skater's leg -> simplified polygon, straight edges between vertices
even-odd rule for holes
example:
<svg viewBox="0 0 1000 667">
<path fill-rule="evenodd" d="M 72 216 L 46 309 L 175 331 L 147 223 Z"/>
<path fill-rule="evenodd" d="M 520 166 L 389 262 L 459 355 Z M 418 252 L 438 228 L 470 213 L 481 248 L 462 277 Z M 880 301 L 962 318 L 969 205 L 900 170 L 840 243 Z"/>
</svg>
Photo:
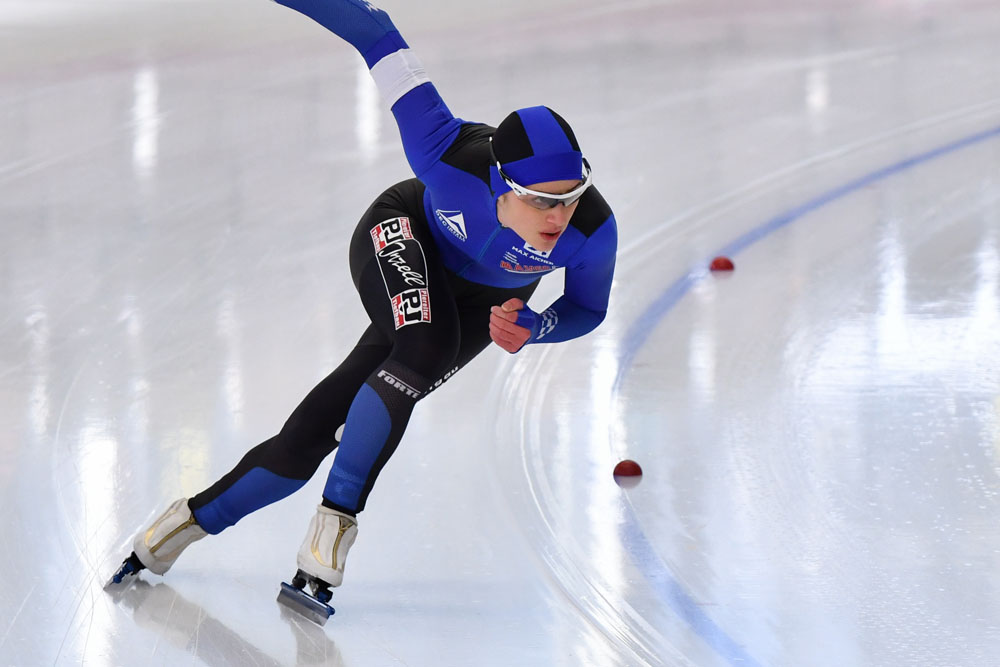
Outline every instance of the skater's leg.
<svg viewBox="0 0 1000 667">
<path fill-rule="evenodd" d="M 438 315 L 440 303 L 455 303 L 458 330 L 413 327 L 397 334 L 393 351 L 386 363 L 378 367 L 359 392 L 348 414 L 344 440 L 334 461 L 323 496 L 323 505 L 351 515 L 361 511 L 379 473 L 397 446 L 416 402 L 438 387 L 489 345 L 489 308 L 514 297 L 527 301 L 538 283 L 516 288 L 501 288 L 478 285 L 448 275 L 449 291 L 434 301 L 434 315 Z M 451 311 L 446 315 L 451 323 Z M 457 350 L 452 344 L 457 339 Z M 378 435 L 372 432 L 380 428 Z"/>
<path fill-rule="evenodd" d="M 390 350 L 387 340 L 371 326 L 343 363 L 311 391 L 287 420 L 280 433 L 250 450 L 234 468 L 209 488 L 190 499 L 189 504 L 198 523 L 210 534 L 215 534 L 234 524 L 244 516 L 289 495 L 305 484 L 323 460 L 337 445 L 336 432 L 345 422 L 350 404 L 358 389 L 375 367 L 384 361 Z"/>
<path fill-rule="evenodd" d="M 419 210 L 422 187 L 409 181 L 390 190 L 413 200 L 409 206 L 374 205 L 363 217 L 353 236 L 350 253 L 352 275 L 364 306 L 373 324 L 393 343 L 388 359 L 374 369 L 352 400 L 345 424 L 343 437 L 323 494 L 323 505 L 352 516 L 361 510 L 376 478 L 398 445 L 416 401 L 453 367 L 461 345 L 458 308 L 446 273 L 423 215 L 406 216 L 405 210 Z"/>
<path fill-rule="evenodd" d="M 137 534 L 133 542 L 133 552 L 113 579 L 113 583 L 120 583 L 124 577 L 145 567 L 158 574 L 164 574 L 187 546 L 206 535 L 220 532 L 247 514 L 288 495 L 302 486 L 336 445 L 335 432 L 344 421 L 352 397 L 374 367 L 385 359 L 390 350 L 387 341 L 374 327 L 370 327 L 344 362 L 309 393 L 287 421 L 280 433 L 249 451 L 235 468 L 208 489 L 190 499 L 178 499 L 146 529 Z"/>
<path fill-rule="evenodd" d="M 457 338 L 453 329 L 450 336 L 439 330 L 435 335 L 426 335 L 432 328 L 414 327 L 398 334 L 390 359 L 375 371 L 358 393 L 349 413 L 343 439 L 328 478 L 321 505 L 312 520 L 298 557 L 300 573 L 319 580 L 320 591 L 341 584 L 347 554 L 357 535 L 356 513 L 362 509 L 379 473 L 398 443 L 415 403 L 441 384 L 481 352 L 489 343 L 489 308 L 515 296 L 527 302 L 537 283 L 515 289 L 480 286 L 450 276 L 452 286 L 446 298 L 432 294 L 435 318 L 441 302 L 455 305 L 455 310 L 447 309 L 446 320 L 456 315 L 458 347 L 442 348 L 441 340 Z M 378 312 L 366 303 L 374 320 L 379 321 Z M 428 377 L 438 378 L 432 384 Z"/>
<path fill-rule="evenodd" d="M 323 494 L 323 506 L 351 515 L 361 511 L 378 475 L 398 445 L 417 400 L 432 387 L 434 381 L 452 369 L 459 349 L 459 328 L 457 311 L 442 269 L 437 264 L 425 268 L 430 286 L 430 321 L 404 326 L 394 332 L 394 344 L 389 358 L 372 372 L 354 398 L 347 416 L 343 437 Z M 363 302 L 377 325 L 393 317 L 385 297 L 386 292 L 379 267 L 374 260 L 360 273 L 359 288 Z"/>
<path fill-rule="evenodd" d="M 362 510 L 376 478 L 397 447 L 416 401 L 431 388 L 433 382 L 453 368 L 460 344 L 458 312 L 448 281 L 422 213 L 422 185 L 414 181 L 394 187 L 388 194 L 408 200 L 408 207 L 377 204 L 362 217 L 351 244 L 351 268 L 355 284 L 371 321 L 393 342 L 389 358 L 375 368 L 355 395 L 348 411 L 342 439 L 324 490 L 322 502 L 311 523 L 298 557 L 299 568 L 312 578 L 334 586 L 341 582 L 346 554 L 357 532 L 355 515 Z"/>
</svg>

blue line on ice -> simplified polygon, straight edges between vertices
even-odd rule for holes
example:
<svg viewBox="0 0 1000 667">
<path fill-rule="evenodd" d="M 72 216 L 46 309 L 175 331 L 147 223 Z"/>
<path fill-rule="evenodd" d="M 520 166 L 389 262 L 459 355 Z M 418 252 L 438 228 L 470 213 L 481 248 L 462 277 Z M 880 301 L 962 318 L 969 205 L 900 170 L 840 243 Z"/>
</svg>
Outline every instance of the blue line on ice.
<svg viewBox="0 0 1000 667">
<path fill-rule="evenodd" d="M 732 665 L 759 665 L 740 644 L 723 631 L 702 609 L 673 576 L 650 544 L 630 503 L 626 503 L 622 537 L 628 552 L 660 598 L 680 616 L 719 655 Z M 876 182 L 935 159 L 1000 136 L 1000 126 L 960 139 L 868 173 L 776 215 L 723 247 L 712 255 L 733 257 L 759 241 L 810 213 Z M 615 400 L 637 354 L 659 322 L 697 283 L 709 274 L 707 259 L 698 267 L 692 269 L 666 288 L 627 329 L 618 355 L 618 368 L 611 397 Z"/>
</svg>

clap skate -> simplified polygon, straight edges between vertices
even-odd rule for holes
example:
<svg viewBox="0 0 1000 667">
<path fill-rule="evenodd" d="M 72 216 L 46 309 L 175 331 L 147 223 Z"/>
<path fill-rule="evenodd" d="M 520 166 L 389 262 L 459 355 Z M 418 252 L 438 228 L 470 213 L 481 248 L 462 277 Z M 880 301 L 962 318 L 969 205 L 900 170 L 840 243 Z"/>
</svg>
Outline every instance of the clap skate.
<svg viewBox="0 0 1000 667">
<path fill-rule="evenodd" d="M 133 551 L 107 583 L 104 588 L 121 588 L 129 584 L 141 570 L 146 569 L 161 575 L 167 572 L 184 549 L 207 534 L 198 524 L 187 504 L 187 499 L 179 499 L 170 505 L 166 511 L 152 523 L 150 527 L 136 535 L 133 542 Z"/>
<path fill-rule="evenodd" d="M 141 570 L 146 568 L 144 566 L 133 551 L 123 562 L 119 569 L 116 572 L 106 583 L 104 589 L 111 589 L 117 587 L 124 588 L 133 581 Z"/>
<path fill-rule="evenodd" d="M 290 584 L 282 582 L 277 601 L 320 625 L 324 625 L 335 610 L 328 604 L 332 597 L 331 587 L 339 586 L 342 582 L 347 554 L 357 535 L 357 522 L 355 518 L 320 505 L 310 523 L 308 531 L 297 555 L 298 569 Z"/>
<path fill-rule="evenodd" d="M 320 579 L 311 576 L 299 569 L 290 584 L 282 581 L 277 600 L 278 602 L 322 626 L 335 613 L 335 609 L 328 604 L 332 597 L 332 592 L 328 583 Z"/>
</svg>

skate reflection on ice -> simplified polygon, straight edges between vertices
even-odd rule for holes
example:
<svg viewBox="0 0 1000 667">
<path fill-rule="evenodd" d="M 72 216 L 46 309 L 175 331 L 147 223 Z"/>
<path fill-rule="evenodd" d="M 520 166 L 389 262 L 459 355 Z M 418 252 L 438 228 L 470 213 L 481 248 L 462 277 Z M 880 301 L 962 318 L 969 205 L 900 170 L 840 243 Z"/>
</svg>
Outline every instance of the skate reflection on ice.
<svg viewBox="0 0 1000 667">
<path fill-rule="evenodd" d="M 192 654 L 209 666 L 240 664 L 269 665 L 277 666 L 282 664 L 249 642 L 206 612 L 202 607 L 185 599 L 167 584 L 159 583 L 152 585 L 140 578 L 125 590 L 112 596 L 123 606 L 132 611 L 134 621 L 141 627 L 154 631 L 176 647 Z M 296 641 L 301 644 L 297 636 Z"/>
<path fill-rule="evenodd" d="M 283 605 L 277 604 L 282 618 L 291 627 L 296 643 L 296 665 L 327 665 L 333 667 L 341 667 L 345 664 L 336 645 L 327 635 L 324 629 Z"/>
</svg>

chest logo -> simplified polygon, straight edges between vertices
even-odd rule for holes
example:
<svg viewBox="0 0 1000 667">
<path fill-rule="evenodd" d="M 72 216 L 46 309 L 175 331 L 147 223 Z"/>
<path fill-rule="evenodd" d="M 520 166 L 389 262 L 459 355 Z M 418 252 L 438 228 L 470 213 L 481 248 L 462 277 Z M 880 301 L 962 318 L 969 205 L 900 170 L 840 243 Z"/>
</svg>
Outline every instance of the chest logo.
<svg viewBox="0 0 1000 667">
<path fill-rule="evenodd" d="M 463 242 L 467 240 L 467 231 L 463 213 L 460 211 L 450 211 L 436 210 L 437 218 L 446 229 Z"/>
<path fill-rule="evenodd" d="M 539 273 L 552 271 L 555 267 L 552 262 L 537 256 L 531 255 L 524 249 L 514 246 L 505 253 L 500 263 L 501 268 L 506 271 L 514 273 Z M 530 248 L 527 243 L 524 248 Z M 542 254 L 540 250 L 536 252 Z"/>
<path fill-rule="evenodd" d="M 524 249 L 536 256 L 543 258 L 548 258 L 551 254 L 551 250 L 547 251 L 543 251 L 535 248 L 526 242 L 524 245 Z"/>
</svg>

